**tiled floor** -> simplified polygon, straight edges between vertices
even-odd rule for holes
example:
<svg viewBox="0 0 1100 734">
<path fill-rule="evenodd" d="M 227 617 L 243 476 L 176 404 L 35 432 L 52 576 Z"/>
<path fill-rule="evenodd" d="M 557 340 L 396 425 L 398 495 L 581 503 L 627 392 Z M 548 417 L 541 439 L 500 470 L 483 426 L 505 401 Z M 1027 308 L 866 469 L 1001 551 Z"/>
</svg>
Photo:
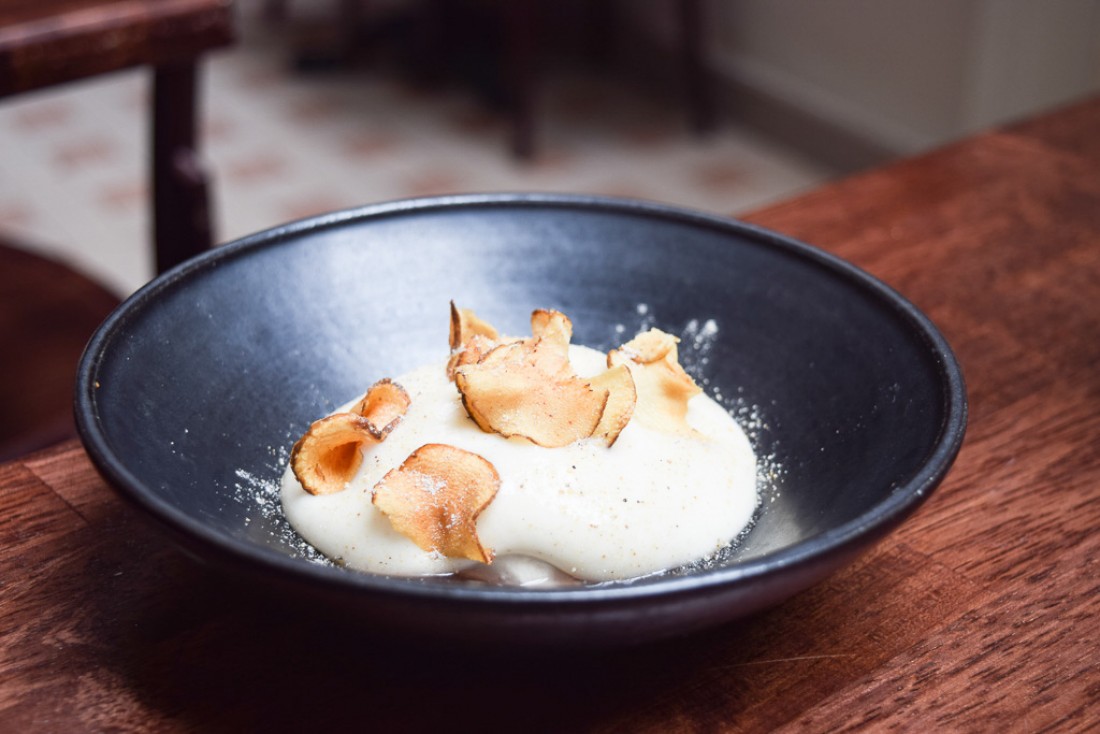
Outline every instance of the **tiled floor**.
<svg viewBox="0 0 1100 734">
<path fill-rule="evenodd" d="M 681 110 L 609 80 L 552 75 L 539 101 L 538 158 L 524 165 L 508 155 L 508 119 L 485 110 L 471 94 L 460 89 L 425 92 L 377 70 L 298 76 L 287 71 L 288 44 L 280 33 L 249 21 L 236 48 L 212 56 L 204 71 L 204 153 L 213 172 L 217 237 L 222 242 L 312 213 L 377 201 L 448 192 L 522 190 L 560 191 L 638 197 L 732 215 L 824 181 L 831 172 L 727 121 L 717 132 L 701 140 L 686 133 Z M 146 75 L 137 70 L 8 100 L 0 104 L 0 228 L 84 269 L 123 295 L 133 291 L 152 275 L 148 230 Z"/>
</svg>

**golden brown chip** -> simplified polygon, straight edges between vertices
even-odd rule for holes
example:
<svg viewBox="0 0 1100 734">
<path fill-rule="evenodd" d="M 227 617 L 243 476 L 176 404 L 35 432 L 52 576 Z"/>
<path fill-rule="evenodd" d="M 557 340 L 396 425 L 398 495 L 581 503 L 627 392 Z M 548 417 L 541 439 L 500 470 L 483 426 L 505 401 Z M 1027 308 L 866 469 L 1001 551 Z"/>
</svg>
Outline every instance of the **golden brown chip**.
<svg viewBox="0 0 1100 734">
<path fill-rule="evenodd" d="M 373 489 L 372 502 L 386 515 L 394 529 L 407 537 L 423 550 L 438 552 L 450 558 L 463 558 L 491 564 L 493 551 L 483 546 L 478 538 L 476 524 L 477 518 L 493 499 L 500 487 L 499 475 L 491 463 L 477 454 L 444 444 L 427 444 L 414 451 L 400 467 L 387 473 Z"/>
<path fill-rule="evenodd" d="M 676 348 L 679 338 L 655 328 L 640 334 L 619 348 L 631 359 L 639 363 L 646 364 L 663 359 Z M 678 362 L 678 358 L 675 354 L 672 359 Z"/>
<path fill-rule="evenodd" d="M 595 389 L 579 378 L 553 382 L 536 372 L 505 367 L 501 369 L 463 374 L 462 370 L 456 373 L 456 380 L 467 412 L 484 431 L 498 433 L 506 437 L 522 437 L 538 445 L 549 448 L 561 447 L 592 435 L 598 425 L 608 398 L 608 391 Z"/>
<path fill-rule="evenodd" d="M 450 306 L 451 314 L 449 332 L 449 339 L 451 354 L 447 364 L 447 375 L 449 379 L 454 380 L 454 370 L 460 365 L 476 362 L 496 345 L 499 335 L 494 327 L 477 317 L 471 309 L 458 309 L 452 300 Z"/>
<path fill-rule="evenodd" d="M 559 331 L 555 337 L 549 335 L 500 345 L 483 356 L 479 362 L 456 369 L 455 380 L 467 412 L 482 430 L 510 437 L 522 437 L 538 445 L 550 448 L 564 446 L 591 435 L 598 425 L 608 399 L 608 391 L 596 389 L 573 373 L 569 366 L 567 350 L 563 355 L 558 339 L 563 332 Z"/>
<path fill-rule="evenodd" d="M 482 335 L 474 335 L 468 339 L 459 350 L 452 352 L 447 365 L 447 375 L 453 382 L 455 369 L 461 366 L 478 362 L 487 354 L 499 345 L 494 341 Z"/>
<path fill-rule="evenodd" d="M 548 374 L 566 376 L 575 374 L 569 363 L 569 344 L 572 334 L 572 325 L 567 316 L 557 311 L 540 309 L 533 312 L 531 317 L 532 335 L 530 348 L 535 356 L 535 362 L 541 370 Z"/>
<path fill-rule="evenodd" d="M 469 363 L 484 368 L 495 365 L 510 364 L 527 364 L 531 359 L 532 350 L 534 346 L 534 340 L 518 340 L 495 345 L 487 351 L 481 354 L 477 360 Z"/>
<path fill-rule="evenodd" d="M 362 461 L 361 447 L 365 444 L 374 442 L 368 419 L 353 413 L 338 413 L 314 422 L 307 431 L 295 444 L 291 453 L 290 464 L 296 477 L 306 491 L 315 495 L 333 494 L 342 491 L 358 469 Z"/>
<path fill-rule="evenodd" d="M 511 341 L 496 345 L 477 360 L 478 368 L 486 368 L 507 363 L 537 371 L 549 379 L 567 378 L 575 375 L 568 358 L 568 343 L 564 350 L 553 338 L 533 337 L 527 339 Z"/>
<path fill-rule="evenodd" d="M 352 411 L 366 419 L 368 424 L 368 430 L 376 441 L 382 441 L 400 421 L 410 404 L 410 399 L 403 387 L 387 378 L 383 378 L 370 387 L 365 395 Z"/>
<path fill-rule="evenodd" d="M 450 304 L 451 316 L 449 334 L 450 347 L 452 351 L 460 348 L 474 335 L 485 337 L 492 341 L 498 340 L 499 335 L 494 327 L 477 317 L 473 310 L 467 309 L 458 309 L 452 300 Z"/>
<path fill-rule="evenodd" d="M 689 399 L 702 391 L 678 362 L 677 338 L 657 329 L 652 329 L 608 354 L 608 366 L 626 365 L 630 369 L 637 393 L 637 402 L 633 416 L 643 425 L 662 431 L 695 433 L 686 422 Z"/>
<path fill-rule="evenodd" d="M 567 349 L 572 336 L 572 322 L 565 314 L 555 310 L 539 309 L 533 312 L 531 318 L 532 335 L 536 338 L 544 338 Z"/>
<path fill-rule="evenodd" d="M 609 397 L 599 422 L 592 435 L 603 438 L 608 447 L 612 446 L 633 415 L 637 398 L 635 384 L 629 369 L 626 365 L 619 365 L 589 379 L 589 383 L 597 390 L 608 390 Z"/>
</svg>

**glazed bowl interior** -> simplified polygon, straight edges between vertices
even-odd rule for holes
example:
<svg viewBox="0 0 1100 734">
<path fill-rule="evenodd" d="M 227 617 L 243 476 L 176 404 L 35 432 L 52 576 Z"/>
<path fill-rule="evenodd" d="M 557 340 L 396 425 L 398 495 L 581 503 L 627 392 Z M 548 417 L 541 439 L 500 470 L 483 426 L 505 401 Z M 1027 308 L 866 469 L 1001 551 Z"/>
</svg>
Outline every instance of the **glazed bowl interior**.
<svg viewBox="0 0 1100 734">
<path fill-rule="evenodd" d="M 109 482 L 195 555 L 248 577 L 408 624 L 420 624 L 447 605 L 456 634 L 507 608 L 501 629 L 520 638 L 551 625 L 564 637 L 592 637 L 627 619 L 630 639 L 665 636 L 717 623 L 777 602 L 836 569 L 904 519 L 944 476 L 961 443 L 966 408 L 961 376 L 946 343 L 916 308 L 866 274 L 811 247 L 732 221 L 636 202 L 557 196 L 486 195 L 399 202 L 317 217 L 243 239 L 182 265 L 137 293 L 102 326 L 84 356 L 77 387 L 77 422 L 89 454 Z M 533 308 L 556 308 L 572 317 L 575 342 L 607 350 L 648 324 L 689 337 L 710 319 L 718 330 L 700 354 L 687 339 L 681 350 L 695 377 L 747 424 L 759 455 L 770 461 L 757 521 L 742 543 L 714 567 L 577 590 L 549 591 L 499 588 L 446 580 L 407 580 L 348 572 L 308 562 L 278 512 L 260 511 L 248 485 L 278 481 L 292 442 L 316 419 L 357 395 L 375 380 L 446 358 L 449 300 L 471 308 L 506 333 L 524 333 Z"/>
</svg>

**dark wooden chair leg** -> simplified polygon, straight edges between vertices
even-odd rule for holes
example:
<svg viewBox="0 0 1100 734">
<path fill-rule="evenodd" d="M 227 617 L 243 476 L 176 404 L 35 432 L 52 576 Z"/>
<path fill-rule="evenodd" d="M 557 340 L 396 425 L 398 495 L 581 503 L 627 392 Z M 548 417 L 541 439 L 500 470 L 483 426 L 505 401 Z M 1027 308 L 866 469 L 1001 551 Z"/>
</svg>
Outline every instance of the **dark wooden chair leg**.
<svg viewBox="0 0 1100 734">
<path fill-rule="evenodd" d="M 702 41 L 703 31 L 703 12 L 701 0 L 677 0 L 680 29 L 682 62 L 691 126 L 698 133 L 703 133 L 713 129 L 715 122 L 715 114 L 706 67 L 703 61 Z"/>
<path fill-rule="evenodd" d="M 197 127 L 196 63 L 157 66 L 153 73 L 152 119 L 152 163 L 153 223 L 156 270 L 160 273 L 210 248 L 212 241 L 206 174 L 203 170 L 196 147 Z"/>
<path fill-rule="evenodd" d="M 520 159 L 530 159 L 534 152 L 534 86 L 536 82 L 535 62 L 536 56 L 536 26 L 534 0 L 510 0 L 506 6 L 506 36 L 509 78 L 508 82 L 510 102 L 513 116 L 513 154 Z"/>
</svg>

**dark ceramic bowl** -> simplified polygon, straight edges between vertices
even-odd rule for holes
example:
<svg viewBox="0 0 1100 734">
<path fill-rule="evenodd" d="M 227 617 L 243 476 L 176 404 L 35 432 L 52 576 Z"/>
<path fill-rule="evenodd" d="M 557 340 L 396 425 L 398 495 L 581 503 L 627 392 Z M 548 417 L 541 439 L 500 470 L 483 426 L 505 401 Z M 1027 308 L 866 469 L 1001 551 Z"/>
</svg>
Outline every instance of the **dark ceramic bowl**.
<svg viewBox="0 0 1100 734">
<path fill-rule="evenodd" d="M 381 623 L 396 631 L 510 642 L 612 644 L 661 638 L 716 625 L 770 606 L 819 581 L 866 550 L 910 514 L 941 481 L 961 446 L 967 416 L 963 379 L 948 345 L 928 320 L 895 292 L 856 268 L 809 246 L 743 223 L 651 204 L 592 198 L 534 195 L 483 195 L 404 201 L 320 216 L 257 234 L 200 256 L 159 277 L 123 304 L 99 329 L 80 362 L 75 415 L 85 448 L 106 480 L 193 555 L 263 586 L 277 596 Z M 758 521 L 738 548 L 713 568 L 590 587 L 555 590 L 492 587 L 454 580 L 381 577 L 319 565 L 302 558 L 278 513 L 257 504 L 254 488 L 279 479 L 288 447 L 311 422 L 382 377 L 444 358 L 448 300 L 474 309 L 505 332 L 522 333 L 533 308 L 550 306 L 571 315 L 576 342 L 607 348 L 618 343 L 614 326 L 639 327 L 643 316 L 673 334 L 712 318 L 720 331 L 705 360 L 695 360 L 697 378 L 761 419 L 753 434 L 759 454 L 773 456 L 782 471 L 765 489 Z"/>
</svg>

